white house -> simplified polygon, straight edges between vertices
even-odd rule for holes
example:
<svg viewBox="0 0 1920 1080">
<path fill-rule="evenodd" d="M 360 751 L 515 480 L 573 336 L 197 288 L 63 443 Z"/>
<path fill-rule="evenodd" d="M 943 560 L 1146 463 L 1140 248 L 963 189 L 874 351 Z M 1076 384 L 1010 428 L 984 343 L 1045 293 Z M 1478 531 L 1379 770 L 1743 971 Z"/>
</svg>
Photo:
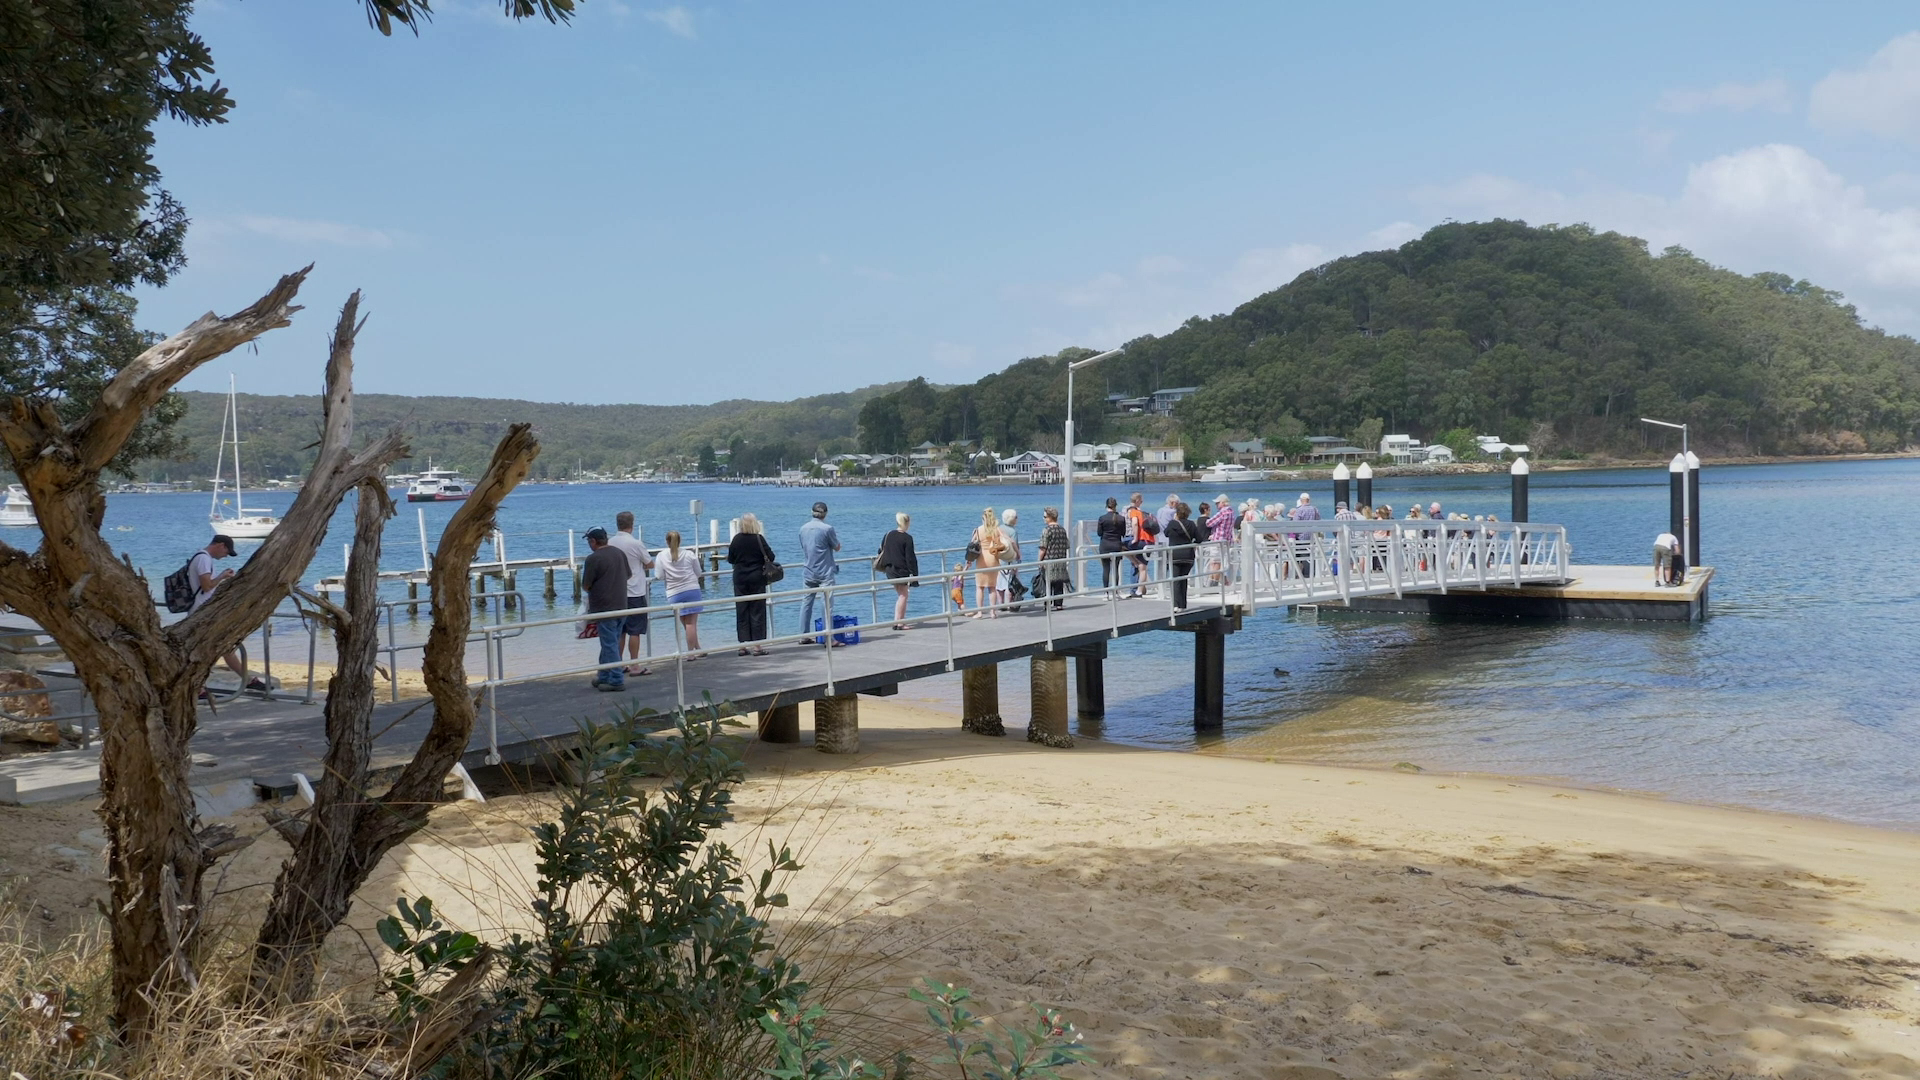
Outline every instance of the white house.
<svg viewBox="0 0 1920 1080">
<path fill-rule="evenodd" d="M 1517 455 L 1524 455 L 1530 453 L 1530 447 L 1525 444 L 1514 444 L 1506 443 L 1496 436 L 1480 435 L 1475 440 L 1479 450 L 1485 456 L 1502 459 L 1507 452 Z"/>
<path fill-rule="evenodd" d="M 1055 456 L 1029 450 L 1010 457 L 997 459 L 994 467 L 997 474 L 1005 476 L 1028 476 L 1037 470 L 1058 470 L 1059 464 Z"/>
<path fill-rule="evenodd" d="M 1424 459 L 1425 451 L 1420 440 L 1414 439 L 1408 434 L 1389 434 L 1382 437 L 1379 451 L 1381 456 L 1389 458 L 1396 464 L 1410 464 Z"/>
<path fill-rule="evenodd" d="M 1126 455 L 1137 452 L 1138 448 L 1135 444 L 1123 441 L 1112 443 L 1076 443 L 1073 449 L 1072 458 L 1076 475 L 1113 473 L 1124 474 L 1130 466 Z"/>
<path fill-rule="evenodd" d="M 1451 464 L 1456 460 L 1451 448 L 1443 444 L 1436 444 L 1425 448 L 1424 461 L 1428 464 Z"/>
</svg>

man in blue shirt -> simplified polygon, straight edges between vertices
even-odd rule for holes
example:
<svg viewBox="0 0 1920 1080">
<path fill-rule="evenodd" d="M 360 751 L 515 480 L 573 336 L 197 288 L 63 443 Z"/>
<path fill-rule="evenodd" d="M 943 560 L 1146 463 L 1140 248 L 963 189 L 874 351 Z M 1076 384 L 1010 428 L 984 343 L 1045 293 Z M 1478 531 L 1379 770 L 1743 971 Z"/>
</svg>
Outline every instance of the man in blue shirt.
<svg viewBox="0 0 1920 1080">
<path fill-rule="evenodd" d="M 833 585 L 837 577 L 835 557 L 841 546 L 834 528 L 825 521 L 829 509 L 824 502 L 816 502 L 812 509 L 813 517 L 799 529 L 799 540 L 804 562 L 804 585 L 809 590 Z M 818 594 L 809 591 L 803 603 L 802 634 L 814 634 L 814 608 Z M 834 644 L 829 626 L 819 641 Z M 800 644 L 814 644 L 813 637 L 802 637 Z M 826 610 L 823 602 L 823 618 Z"/>
</svg>

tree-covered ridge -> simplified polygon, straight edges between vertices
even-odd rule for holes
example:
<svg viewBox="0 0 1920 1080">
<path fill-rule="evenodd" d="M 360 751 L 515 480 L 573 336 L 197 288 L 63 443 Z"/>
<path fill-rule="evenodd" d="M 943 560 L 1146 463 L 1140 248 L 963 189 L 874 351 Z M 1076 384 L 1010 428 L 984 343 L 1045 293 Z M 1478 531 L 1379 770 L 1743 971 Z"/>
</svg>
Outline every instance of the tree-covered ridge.
<svg viewBox="0 0 1920 1080">
<path fill-rule="evenodd" d="M 1920 343 L 1864 326 L 1840 295 L 1775 272 L 1745 276 L 1709 264 L 1678 247 L 1653 257 L 1642 240 L 1584 226 L 1544 227 L 1498 221 L 1445 224 L 1398 248 L 1334 260 L 1224 315 L 1193 319 L 1166 336 L 1137 339 L 1076 386 L 1075 416 L 1087 438 L 1114 427 L 1099 405 L 1107 387 L 1136 396 L 1164 387 L 1199 385 L 1202 391 L 1178 406 L 1179 437 L 1197 456 L 1217 455 L 1228 437 L 1369 433 L 1378 427 L 1428 438 L 1462 427 L 1573 453 L 1643 448 L 1641 414 L 1691 423 L 1697 444 L 1716 452 L 1814 452 L 1898 448 L 1914 441 L 1920 424 Z M 1002 449 L 1059 442 L 1065 392 L 1063 355 L 1022 361 L 975 384 L 941 391 L 912 385 L 868 404 L 862 414 L 862 442 L 878 451 L 975 434 Z"/>
<path fill-rule="evenodd" d="M 397 422 L 406 425 L 414 456 L 403 468 L 424 468 L 427 461 L 474 475 L 486 464 L 495 444 L 513 422 L 532 422 L 544 448 L 533 468 L 534 478 L 570 477 L 577 469 L 621 474 L 639 465 L 696 466 L 703 447 L 735 450 L 735 463 L 742 474 L 766 473 L 851 446 L 859 408 L 870 398 L 900 387 L 895 383 L 777 403 L 731 400 L 708 405 L 567 404 L 503 399 L 355 394 L 356 425 L 364 432 L 376 433 Z M 297 475 L 308 467 L 320 421 L 319 397 L 239 395 L 237 400 L 245 475 L 251 479 Z M 211 476 L 227 395 L 190 391 L 181 395 L 187 410 L 177 429 L 185 450 L 171 459 L 146 461 L 140 472 L 150 479 L 194 480 Z"/>
</svg>

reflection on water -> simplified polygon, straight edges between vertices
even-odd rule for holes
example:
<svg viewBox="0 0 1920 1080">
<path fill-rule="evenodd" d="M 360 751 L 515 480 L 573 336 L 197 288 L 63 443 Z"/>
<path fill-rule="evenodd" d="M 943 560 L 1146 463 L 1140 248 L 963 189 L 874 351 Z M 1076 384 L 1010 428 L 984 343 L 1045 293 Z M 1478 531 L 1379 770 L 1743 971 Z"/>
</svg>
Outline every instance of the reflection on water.
<svg viewBox="0 0 1920 1080">
<path fill-rule="evenodd" d="M 1912 538 L 1920 535 L 1920 461 L 1711 468 L 1702 473 L 1704 561 L 1716 567 L 1709 621 L 1700 625 L 1602 623 L 1477 623 L 1313 613 L 1257 615 L 1228 642 L 1228 724 L 1222 737 L 1200 748 L 1192 731 L 1192 639 L 1180 634 L 1149 634 L 1114 642 L 1107 668 L 1107 717 L 1074 725 L 1080 733 L 1161 747 L 1387 766 L 1406 760 L 1431 769 L 1527 775 L 1920 828 L 1920 633 L 1910 626 L 1920 591 Z M 984 506 L 1020 508 L 1025 542 L 1037 538 L 1040 507 L 1058 501 L 1059 489 L 1027 487 L 809 490 L 680 485 L 523 488 L 500 512 L 513 556 L 566 553 L 565 535 L 633 508 L 650 538 L 687 525 L 687 499 L 704 498 L 706 518 L 758 512 L 782 557 L 795 556 L 794 533 L 816 496 L 828 499 L 848 554 L 874 551 L 895 510 L 910 511 L 921 549 L 962 545 Z M 1641 563 L 1668 510 L 1664 470 L 1534 473 L 1533 518 L 1568 525 L 1578 563 Z M 198 496 L 113 496 L 109 536 L 157 581 L 204 542 L 204 501 Z M 1504 476 L 1378 480 L 1375 497 L 1401 506 L 1438 499 L 1450 509 L 1507 516 Z M 900 698 L 958 710 L 956 675 L 903 686 Z M 1027 713 L 1025 672 L 1011 664 L 1001 678 L 1002 712 L 1016 722 Z M 520 644 L 513 665 L 572 655 L 581 646 L 559 639 Z M 411 507 L 395 525 L 394 566 L 419 563 Z M 312 576 L 337 570 L 350 507 L 321 551 Z M 721 607 L 703 623 L 703 635 L 724 640 L 732 621 Z M 1248 486 L 1266 500 L 1291 502 L 1299 488 Z M 1079 491 L 1083 513 L 1114 489 L 1089 485 Z M 917 589 L 913 611 L 938 610 L 936 589 Z M 452 508 L 429 505 L 429 531 L 437 534 Z M 554 610 L 536 602 L 532 617 L 571 612 L 568 596 Z M 1178 492 L 1192 503 L 1216 493 L 1191 488 Z M 268 504 L 284 510 L 288 496 L 268 495 Z"/>
</svg>

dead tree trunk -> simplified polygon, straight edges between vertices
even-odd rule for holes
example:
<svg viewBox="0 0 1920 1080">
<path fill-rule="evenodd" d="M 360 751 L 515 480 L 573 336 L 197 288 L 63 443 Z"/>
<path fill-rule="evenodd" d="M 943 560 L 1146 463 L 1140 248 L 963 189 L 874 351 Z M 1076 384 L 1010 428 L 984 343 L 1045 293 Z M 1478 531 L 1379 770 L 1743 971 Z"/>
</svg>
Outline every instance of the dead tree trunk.
<svg viewBox="0 0 1920 1080">
<path fill-rule="evenodd" d="M 0 544 L 0 600 L 39 623 L 63 649 L 96 704 L 102 736 L 101 813 L 109 841 L 114 1017 L 129 1038 L 140 1040 L 165 996 L 195 983 L 196 938 L 203 912 L 202 875 L 219 853 L 201 829 L 189 784 L 188 743 L 195 730 L 197 697 L 213 664 L 266 619 L 307 567 L 340 500 L 407 452 L 397 429 L 356 453 L 352 450 L 351 361 L 358 293 L 344 307 L 329 358 L 319 452 L 307 482 L 280 525 L 243 567 L 195 612 L 164 628 L 146 586 L 99 535 L 107 507 L 98 479 L 153 404 L 196 367 L 287 323 L 299 308 L 291 302 L 308 271 L 286 276 L 261 300 L 231 317 L 208 315 L 142 353 L 110 381 L 86 417 L 64 425 L 50 403 L 11 399 L 0 416 L 0 440 L 40 519 L 43 544 L 32 554 Z"/>
<path fill-rule="evenodd" d="M 381 533 L 393 510 L 382 485 L 362 487 L 343 609 L 326 605 L 339 653 L 339 667 L 329 686 L 326 710 L 328 752 L 312 806 L 291 858 L 278 876 L 269 910 L 257 938 L 251 979 L 254 992 L 263 998 L 300 999 L 312 992 L 315 956 L 328 935 L 348 915 L 352 897 L 388 851 L 423 826 L 432 807 L 444 800 L 444 778 L 467 748 L 476 717 L 475 701 L 466 684 L 463 655 L 472 612 L 466 590 L 468 572 L 481 540 L 491 532 L 499 503 L 526 475 L 539 450 L 527 424 L 517 424 L 498 445 L 488 468 L 442 534 L 431 569 L 433 623 L 424 659 L 424 675 L 435 706 L 433 727 L 396 783 L 377 799 L 366 790 L 372 750 L 373 672 L 377 639 L 377 566 Z"/>
</svg>

